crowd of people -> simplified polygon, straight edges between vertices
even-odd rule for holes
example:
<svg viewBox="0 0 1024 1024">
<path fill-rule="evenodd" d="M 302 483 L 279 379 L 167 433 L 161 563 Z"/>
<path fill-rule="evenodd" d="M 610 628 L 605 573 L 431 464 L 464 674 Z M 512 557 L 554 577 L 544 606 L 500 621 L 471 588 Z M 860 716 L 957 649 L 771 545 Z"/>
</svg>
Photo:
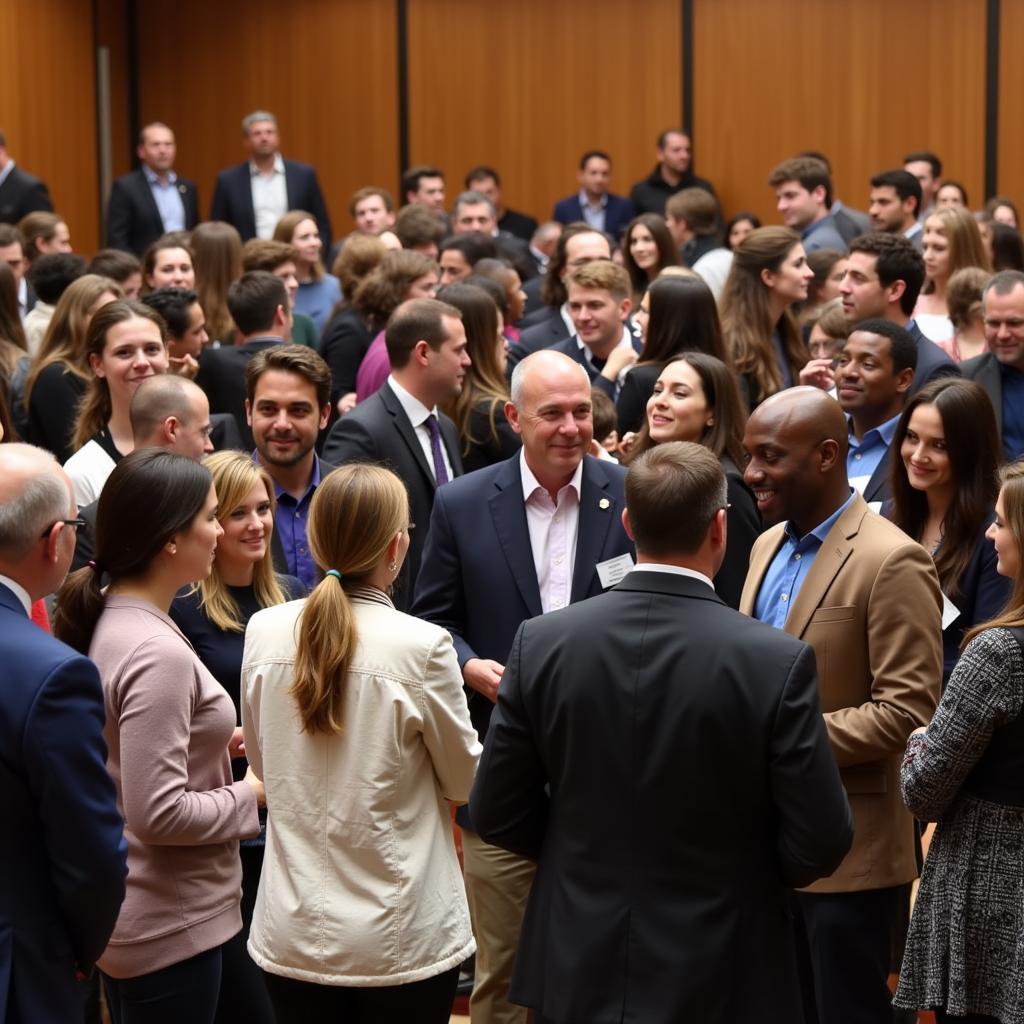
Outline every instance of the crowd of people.
<svg viewBox="0 0 1024 1024">
<path fill-rule="evenodd" d="M 1024 795 L 1013 774 L 1024 759 L 1024 254 L 1014 202 L 997 195 L 975 212 L 934 153 L 913 151 L 842 203 L 822 153 L 800 153 L 767 172 L 781 224 L 722 208 L 711 183 L 693 174 L 688 133 L 664 131 L 653 171 L 624 197 L 611 192 L 612 156 L 594 149 L 580 157 L 576 194 L 556 201 L 546 222 L 504 207 L 498 170 L 474 166 L 449 207 L 442 169 L 421 164 L 402 175 L 400 204 L 376 185 L 350 197 L 351 230 L 337 237 L 313 166 L 283 158 L 275 115 L 256 110 L 241 122 L 247 160 L 220 173 L 205 222 L 195 185 L 176 172 L 174 132 L 159 122 L 141 129 L 136 170 L 113 183 L 106 218 L 108 248 L 84 258 L 43 184 L 0 153 L 0 654 L 8 666 L 0 706 L 0 772 L 9 809 L 0 915 L 3 1020 L 98 1021 L 101 990 L 113 1022 L 447 1021 L 461 987 L 474 1024 L 904 1022 L 929 1009 L 942 1021 L 1024 1023 L 1018 959 L 1024 936 Z"/>
</svg>

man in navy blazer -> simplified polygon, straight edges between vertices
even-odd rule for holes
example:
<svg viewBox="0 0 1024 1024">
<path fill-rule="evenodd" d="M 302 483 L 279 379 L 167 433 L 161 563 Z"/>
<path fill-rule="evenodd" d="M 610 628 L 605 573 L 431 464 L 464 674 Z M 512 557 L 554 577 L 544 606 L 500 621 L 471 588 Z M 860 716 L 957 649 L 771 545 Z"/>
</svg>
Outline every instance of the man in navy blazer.
<svg viewBox="0 0 1024 1024">
<path fill-rule="evenodd" d="M 564 224 L 582 222 L 617 239 L 635 216 L 634 207 L 628 199 L 610 192 L 611 158 L 606 152 L 592 149 L 582 155 L 577 176 L 580 187 L 578 193 L 560 200 L 555 205 L 552 219 Z"/>
<path fill-rule="evenodd" d="M 485 735 L 515 633 L 522 621 L 598 594 L 616 577 L 606 574 L 625 566 L 601 564 L 632 554 L 632 545 L 621 524 L 625 470 L 616 464 L 587 456 L 593 434 L 590 382 L 579 366 L 563 354 L 543 350 L 523 360 L 515 369 L 506 416 L 523 441 L 522 451 L 506 461 L 466 475 L 437 491 L 412 608 L 412 613 L 446 628 L 452 635 L 468 693 L 471 718 L 482 739 Z M 475 1020 L 525 1021 L 527 1014 L 507 1001 L 520 924 L 533 875 L 532 863 L 488 845 L 477 836 L 465 808 L 460 808 L 467 892 L 478 944 L 475 986 L 470 1005 Z"/>
<path fill-rule="evenodd" d="M 98 672 L 91 662 L 35 625 L 29 618 L 31 603 L 56 590 L 65 575 L 75 547 L 76 511 L 71 483 L 50 454 L 25 444 L 0 445 L 0 662 L 4 667 L 0 698 L 0 875 L 0 1019 L 10 1024 L 82 1020 L 82 996 L 77 981 L 89 973 L 108 942 L 124 896 L 127 850 L 114 785 L 106 769 L 103 696 Z"/>
<path fill-rule="evenodd" d="M 331 248 L 331 223 L 314 168 L 310 165 L 284 159 L 280 154 L 277 118 L 267 111 L 256 111 L 243 118 L 242 132 L 251 159 L 218 173 L 209 219 L 230 222 L 239 232 L 243 241 L 255 237 L 271 239 L 277 221 L 290 210 L 308 211 L 317 222 L 325 253 Z"/>
<path fill-rule="evenodd" d="M 151 244 L 164 234 L 172 231 L 191 230 L 199 222 L 196 184 L 177 175 L 173 169 L 176 151 L 175 137 L 170 128 L 156 121 L 140 130 L 137 155 L 141 163 L 138 169 L 114 180 L 108 204 L 107 223 L 107 245 L 142 256 Z"/>
<path fill-rule="evenodd" d="M 53 208 L 47 185 L 41 180 L 18 167 L 7 151 L 5 132 L 0 131 L 0 223 L 15 225 L 28 213 L 38 211 L 47 211 L 52 212 Z"/>
</svg>

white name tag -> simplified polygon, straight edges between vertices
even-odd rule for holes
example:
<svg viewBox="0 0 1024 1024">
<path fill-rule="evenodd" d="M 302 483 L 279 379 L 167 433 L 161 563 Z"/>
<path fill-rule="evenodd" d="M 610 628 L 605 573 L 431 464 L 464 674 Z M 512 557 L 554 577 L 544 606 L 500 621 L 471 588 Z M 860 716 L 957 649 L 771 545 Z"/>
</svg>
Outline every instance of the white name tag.
<svg viewBox="0 0 1024 1024">
<path fill-rule="evenodd" d="M 849 483 L 852 488 L 862 495 L 870 479 L 870 475 L 866 475 L 862 476 L 849 477 Z"/>
<path fill-rule="evenodd" d="M 630 554 L 623 554 L 617 557 L 598 563 L 596 567 L 602 587 L 606 589 L 619 583 L 634 566 L 634 562 Z"/>
<path fill-rule="evenodd" d="M 961 614 L 961 612 L 944 593 L 943 595 L 942 620 L 942 630 L 944 630 L 956 620 Z"/>
</svg>

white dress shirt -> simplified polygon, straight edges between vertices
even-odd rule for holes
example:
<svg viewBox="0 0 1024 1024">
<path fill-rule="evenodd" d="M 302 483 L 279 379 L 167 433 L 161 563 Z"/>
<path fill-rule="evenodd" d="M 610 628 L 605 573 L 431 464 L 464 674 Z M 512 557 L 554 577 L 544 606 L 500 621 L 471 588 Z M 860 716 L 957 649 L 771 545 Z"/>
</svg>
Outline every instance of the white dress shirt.
<svg viewBox="0 0 1024 1024">
<path fill-rule="evenodd" d="M 388 376 L 387 383 L 395 394 L 412 425 L 423 450 L 427 464 L 436 480 L 430 430 L 425 423 L 428 417 L 434 414 L 440 428 L 440 416 L 436 408 L 429 409 L 399 384 L 392 374 Z M 441 450 L 449 481 L 455 477 L 442 434 Z"/>
<path fill-rule="evenodd" d="M 658 563 L 651 563 L 645 562 L 636 564 L 630 573 L 646 571 L 690 577 L 704 583 L 714 591 L 713 581 L 705 575 L 695 570 L 680 566 Z"/>
<path fill-rule="evenodd" d="M 580 493 L 582 473 L 582 458 L 570 482 L 557 492 L 557 501 L 552 501 L 550 494 L 536 479 L 526 461 L 524 449 L 520 451 L 520 466 L 526 515 L 530 541 L 543 613 L 559 609 L 570 605 L 578 531 Z"/>
<path fill-rule="evenodd" d="M 14 580 L 1 574 L 0 575 L 0 584 L 11 590 L 19 600 L 24 608 L 26 615 L 31 615 L 31 600 L 30 596 L 23 586 Z"/>
<path fill-rule="evenodd" d="M 271 239 L 277 223 L 288 210 L 288 203 L 284 161 L 280 154 L 275 154 L 273 171 L 269 174 L 262 173 L 254 163 L 250 162 L 251 187 L 257 237 L 261 239 Z"/>
</svg>

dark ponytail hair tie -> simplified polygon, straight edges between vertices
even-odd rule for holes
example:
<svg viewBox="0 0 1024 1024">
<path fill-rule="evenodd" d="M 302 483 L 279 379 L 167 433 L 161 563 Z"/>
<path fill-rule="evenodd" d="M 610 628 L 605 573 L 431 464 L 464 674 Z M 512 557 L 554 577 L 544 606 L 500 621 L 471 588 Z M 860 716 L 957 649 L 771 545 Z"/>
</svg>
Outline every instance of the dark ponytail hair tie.
<svg viewBox="0 0 1024 1024">
<path fill-rule="evenodd" d="M 92 571 L 98 575 L 101 575 L 101 570 L 97 563 L 93 560 L 88 560 L 87 565 Z"/>
</svg>

